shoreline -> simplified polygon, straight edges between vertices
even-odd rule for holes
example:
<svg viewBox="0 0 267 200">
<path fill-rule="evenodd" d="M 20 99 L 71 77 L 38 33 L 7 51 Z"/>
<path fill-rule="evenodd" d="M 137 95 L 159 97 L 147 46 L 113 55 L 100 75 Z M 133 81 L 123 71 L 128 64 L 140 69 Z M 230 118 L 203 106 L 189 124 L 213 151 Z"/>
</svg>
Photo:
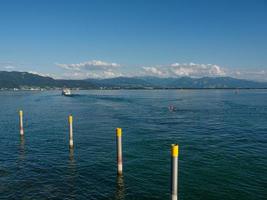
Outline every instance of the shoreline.
<svg viewBox="0 0 267 200">
<path fill-rule="evenodd" d="M 69 88 L 73 91 L 100 91 L 120 90 L 238 90 L 267 90 L 267 88 L 104 88 L 106 89 L 100 88 L 85 89 L 75 88 Z M 63 89 L 61 88 L 53 88 L 47 89 L 43 88 L 37 89 L 12 89 L 0 88 L 0 92 L 3 91 L 17 92 L 26 91 L 36 92 L 53 91 L 60 91 Z"/>
</svg>

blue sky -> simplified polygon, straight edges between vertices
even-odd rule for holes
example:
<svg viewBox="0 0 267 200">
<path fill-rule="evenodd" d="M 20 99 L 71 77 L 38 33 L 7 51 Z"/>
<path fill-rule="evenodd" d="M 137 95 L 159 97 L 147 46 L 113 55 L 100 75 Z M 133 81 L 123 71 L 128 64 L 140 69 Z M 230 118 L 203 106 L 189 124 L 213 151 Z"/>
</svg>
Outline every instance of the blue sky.
<svg viewBox="0 0 267 200">
<path fill-rule="evenodd" d="M 245 0 L 241 1 L 219 0 L 201 1 L 143 0 L 134 0 L 130 1 L 120 0 L 89 0 L 85 1 L 77 0 L 70 1 L 48 0 L 1 0 L 0 5 L 0 70 L 30 71 L 43 74 L 48 74 L 60 78 L 74 78 L 99 77 L 97 78 L 120 76 L 152 75 L 165 77 L 174 76 L 190 76 L 194 77 L 207 76 L 229 76 L 259 80 L 267 80 L 267 0 Z"/>
</svg>

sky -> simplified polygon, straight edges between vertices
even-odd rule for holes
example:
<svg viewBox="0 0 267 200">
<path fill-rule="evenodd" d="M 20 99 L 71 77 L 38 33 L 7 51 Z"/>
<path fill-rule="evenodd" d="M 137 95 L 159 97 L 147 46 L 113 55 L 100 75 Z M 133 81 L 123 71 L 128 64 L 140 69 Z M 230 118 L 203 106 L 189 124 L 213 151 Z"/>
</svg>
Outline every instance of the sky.
<svg viewBox="0 0 267 200">
<path fill-rule="evenodd" d="M 228 76 L 263 81 L 267 81 L 267 0 L 175 0 L 68 0 L 0 0 L 0 71 L 26 71 L 56 78 L 73 79 L 96 78 L 107 78 L 121 76 L 146 76 L 173 77 L 188 76 L 192 77 L 215 76 Z"/>
</svg>

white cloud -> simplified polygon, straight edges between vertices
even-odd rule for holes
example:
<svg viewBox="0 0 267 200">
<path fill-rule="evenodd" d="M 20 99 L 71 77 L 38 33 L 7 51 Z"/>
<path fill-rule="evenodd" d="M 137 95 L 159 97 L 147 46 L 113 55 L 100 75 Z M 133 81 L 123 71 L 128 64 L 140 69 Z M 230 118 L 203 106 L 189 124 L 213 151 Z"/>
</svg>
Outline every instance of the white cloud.
<svg viewBox="0 0 267 200">
<path fill-rule="evenodd" d="M 56 65 L 62 68 L 69 70 L 73 70 L 77 71 L 84 70 L 100 70 L 114 68 L 119 67 L 120 65 L 116 63 L 110 63 L 98 60 L 91 60 L 93 61 L 88 61 L 80 63 L 74 64 L 62 64 L 56 63 Z"/>
<path fill-rule="evenodd" d="M 163 70 L 161 70 L 155 67 L 143 67 L 143 68 L 147 74 L 148 75 L 154 75 L 162 77 L 164 77 L 168 75 L 167 72 L 166 72 Z"/>
<path fill-rule="evenodd" d="M 7 70 L 11 70 L 16 68 L 15 67 L 11 65 L 7 65 L 3 67 Z"/>
<path fill-rule="evenodd" d="M 6 62 L 0 62 L 0 69 L 3 68 L 1 69 L 8 70 L 6 71 L 12 70 L 16 68 L 14 63 L 12 62 L 8 62 L 10 61 Z"/>
<path fill-rule="evenodd" d="M 28 73 L 29 73 L 41 76 L 46 77 L 55 77 L 55 75 L 53 74 L 46 73 L 42 73 L 34 71 L 28 71 Z"/>
<path fill-rule="evenodd" d="M 121 76 L 125 76 L 125 75 L 119 72 L 108 70 L 104 71 L 85 71 L 87 72 L 81 71 L 77 71 L 71 72 L 73 71 L 67 71 L 59 76 L 57 76 L 54 78 L 61 79 L 68 79 L 79 80 L 91 78 L 101 79 L 106 78 L 112 78 Z"/>
<path fill-rule="evenodd" d="M 267 70 L 258 69 L 254 70 L 250 70 L 246 69 L 247 70 L 242 69 L 244 70 L 239 69 L 239 70 L 232 71 L 228 71 L 227 75 L 235 78 L 245 79 L 252 80 L 263 81 L 267 81 Z"/>
<path fill-rule="evenodd" d="M 77 79 L 96 78 L 111 78 L 115 77 L 122 76 L 122 73 L 118 72 L 118 70 L 117 70 L 120 66 L 120 64 L 107 62 L 98 60 L 91 60 L 93 61 L 89 61 L 75 64 L 59 64 L 57 63 L 56 65 L 66 70 L 68 70 L 60 77 L 63 78 Z"/>
<path fill-rule="evenodd" d="M 143 75 L 147 76 L 168 77 L 178 77 L 187 76 L 195 78 L 206 77 L 214 77 L 227 76 L 235 78 L 252 80 L 261 81 L 267 81 L 267 70 L 265 69 L 257 69 L 251 70 L 253 69 L 234 69 L 224 68 L 215 64 L 207 64 L 185 63 L 182 64 L 178 63 L 174 63 L 172 64 L 163 66 L 149 67 L 143 67 L 143 71 L 144 71 Z"/>
<path fill-rule="evenodd" d="M 213 76 L 225 76 L 226 74 L 225 70 L 221 67 L 217 65 L 209 64 L 204 64 L 186 63 L 182 64 L 176 63 L 174 63 L 169 65 L 156 67 L 143 67 L 143 68 L 147 75 L 152 75 L 162 77 L 176 77 L 187 76 L 194 77 Z"/>
</svg>

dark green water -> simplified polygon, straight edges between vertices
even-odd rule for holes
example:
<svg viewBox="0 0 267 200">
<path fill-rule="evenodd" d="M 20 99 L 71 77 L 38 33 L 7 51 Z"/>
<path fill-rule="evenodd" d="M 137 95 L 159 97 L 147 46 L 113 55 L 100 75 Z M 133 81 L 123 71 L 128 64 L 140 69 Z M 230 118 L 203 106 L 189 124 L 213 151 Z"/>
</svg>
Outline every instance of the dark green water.
<svg viewBox="0 0 267 200">
<path fill-rule="evenodd" d="M 266 199 L 267 193 L 267 90 L 241 90 L 238 94 L 231 90 L 179 90 L 145 91 L 123 91 L 83 91 L 72 97 L 65 97 L 60 95 L 60 91 L 46 92 L 0 92 L 0 199 L 103 199 L 169 199 L 170 183 L 170 145 L 177 142 L 180 146 L 179 169 L 179 195 L 180 199 L 188 200 L 237 199 L 241 200 Z M 123 127 L 123 135 L 124 176 L 120 179 L 116 179 L 116 150 L 115 127 Z M 72 112 L 74 119 L 74 152 L 69 152 L 67 117 Z M 21 107 L 24 111 L 25 125 L 25 139 L 20 139 L 18 128 L 18 111 Z M 178 109 L 172 113 L 168 109 L 168 105 L 173 105 Z"/>
</svg>

